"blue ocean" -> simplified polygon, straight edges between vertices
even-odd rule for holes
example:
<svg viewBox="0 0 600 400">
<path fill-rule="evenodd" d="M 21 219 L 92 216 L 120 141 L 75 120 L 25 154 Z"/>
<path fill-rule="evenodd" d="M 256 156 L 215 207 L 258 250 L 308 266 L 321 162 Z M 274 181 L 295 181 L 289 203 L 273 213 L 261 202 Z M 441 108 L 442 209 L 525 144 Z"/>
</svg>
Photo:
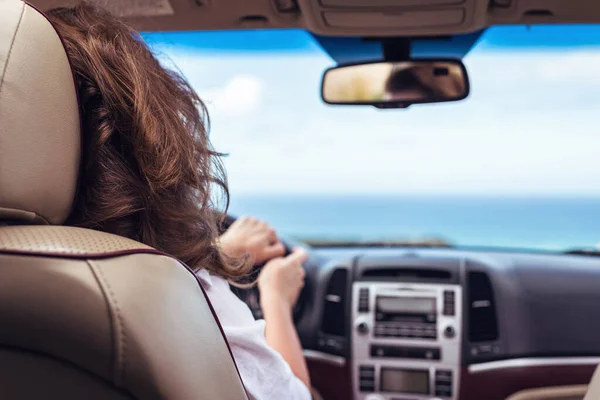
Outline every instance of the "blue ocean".
<svg viewBox="0 0 600 400">
<path fill-rule="evenodd" d="M 237 196 L 233 194 L 231 199 L 230 213 L 234 215 L 252 215 L 267 221 L 281 233 L 300 239 L 345 241 L 368 240 L 415 240 L 429 238 L 441 239 L 457 246 L 466 246 L 554 250 L 562 250 L 578 247 L 595 247 L 600 244 L 600 198 L 550 197 L 520 197 L 432 196 L 361 196 L 355 195 L 317 196 L 301 195 L 249 196 Z"/>
</svg>

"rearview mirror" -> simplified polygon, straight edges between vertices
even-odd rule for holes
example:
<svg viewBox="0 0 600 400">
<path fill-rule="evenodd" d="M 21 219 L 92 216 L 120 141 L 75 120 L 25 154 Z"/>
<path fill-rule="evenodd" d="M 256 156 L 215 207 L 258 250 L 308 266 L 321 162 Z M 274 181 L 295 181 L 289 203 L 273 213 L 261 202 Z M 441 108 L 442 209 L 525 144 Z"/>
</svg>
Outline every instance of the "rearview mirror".
<svg viewBox="0 0 600 400">
<path fill-rule="evenodd" d="M 382 108 L 405 108 L 412 104 L 433 103 L 456 101 L 466 98 L 469 93 L 469 83 L 467 73 L 463 63 L 459 60 L 437 60 L 422 59 L 397 62 L 379 62 L 340 66 L 329 69 L 325 72 L 322 82 L 322 98 L 327 104 L 348 105 L 370 105 Z"/>
</svg>

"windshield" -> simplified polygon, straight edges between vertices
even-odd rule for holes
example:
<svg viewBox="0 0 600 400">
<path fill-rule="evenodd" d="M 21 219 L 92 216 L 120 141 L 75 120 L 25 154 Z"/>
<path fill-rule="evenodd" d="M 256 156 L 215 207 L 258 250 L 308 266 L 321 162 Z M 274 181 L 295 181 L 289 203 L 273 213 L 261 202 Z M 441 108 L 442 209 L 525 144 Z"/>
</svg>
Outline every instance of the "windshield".
<svg viewBox="0 0 600 400">
<path fill-rule="evenodd" d="M 175 63 L 208 106 L 211 119 L 211 139 L 216 149 L 229 154 L 225 160 L 231 191 L 230 213 L 234 215 L 251 214 L 267 221 L 280 232 L 302 240 L 343 242 L 358 241 L 441 239 L 454 245 L 562 250 L 573 247 L 595 246 L 600 240 L 600 130 L 597 126 L 600 107 L 600 26 L 542 26 L 530 28 L 514 26 L 489 28 L 464 60 L 471 80 L 471 96 L 463 102 L 416 106 L 403 110 L 380 110 L 369 107 L 328 106 L 320 100 L 320 83 L 323 70 L 336 64 L 308 33 L 297 30 L 171 33 L 156 33 L 143 35 L 167 64 Z"/>
</svg>

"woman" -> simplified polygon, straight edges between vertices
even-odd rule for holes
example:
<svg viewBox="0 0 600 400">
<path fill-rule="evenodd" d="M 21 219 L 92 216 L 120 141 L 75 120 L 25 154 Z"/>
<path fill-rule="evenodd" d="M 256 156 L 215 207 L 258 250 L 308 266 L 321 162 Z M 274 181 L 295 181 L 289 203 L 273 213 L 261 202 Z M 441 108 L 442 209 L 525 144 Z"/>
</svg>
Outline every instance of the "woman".
<svg viewBox="0 0 600 400">
<path fill-rule="evenodd" d="M 409 67 L 407 68 L 401 67 L 392 69 L 392 70 L 386 82 L 384 90 L 384 100 L 389 101 L 420 101 L 433 98 L 435 94 L 432 88 L 425 83 L 418 71 L 418 67 Z"/>
<path fill-rule="evenodd" d="M 104 231 L 131 238 L 173 255 L 191 267 L 198 274 L 224 329 L 248 393 L 255 399 L 308 399 L 310 383 L 300 344 L 292 321 L 292 310 L 304 281 L 304 272 L 301 266 L 307 254 L 300 249 L 283 259 L 283 247 L 273 232 L 263 223 L 245 218 L 238 221 L 221 238 L 217 238 L 217 217 L 214 212 L 214 188 L 221 188 L 226 200 L 228 196 L 225 174 L 219 159 L 221 155 L 211 148 L 206 127 L 208 122 L 204 105 L 190 86 L 181 76 L 161 66 L 138 34 L 129 27 L 93 5 L 82 3 L 76 7 L 55 9 L 48 14 L 63 40 L 76 78 L 82 110 L 83 156 L 81 179 L 74 209 L 67 224 Z M 265 321 L 254 321 L 248 307 L 236 298 L 230 290 L 228 282 L 236 282 L 248 275 L 254 263 L 268 260 L 258 279 Z"/>
</svg>

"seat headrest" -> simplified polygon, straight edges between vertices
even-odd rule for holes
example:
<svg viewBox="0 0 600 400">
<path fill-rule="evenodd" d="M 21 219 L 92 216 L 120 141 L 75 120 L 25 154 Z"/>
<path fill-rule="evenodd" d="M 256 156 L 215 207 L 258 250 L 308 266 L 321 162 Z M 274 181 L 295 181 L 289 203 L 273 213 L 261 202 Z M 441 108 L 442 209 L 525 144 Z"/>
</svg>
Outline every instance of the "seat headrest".
<svg viewBox="0 0 600 400">
<path fill-rule="evenodd" d="M 57 32 L 44 15 L 33 7 L 19 0 L 0 0 L 0 220 L 15 219 L 27 222 L 58 224 L 63 223 L 70 213 L 76 192 L 81 153 L 80 119 L 77 95 L 74 78 L 64 46 Z"/>
</svg>

